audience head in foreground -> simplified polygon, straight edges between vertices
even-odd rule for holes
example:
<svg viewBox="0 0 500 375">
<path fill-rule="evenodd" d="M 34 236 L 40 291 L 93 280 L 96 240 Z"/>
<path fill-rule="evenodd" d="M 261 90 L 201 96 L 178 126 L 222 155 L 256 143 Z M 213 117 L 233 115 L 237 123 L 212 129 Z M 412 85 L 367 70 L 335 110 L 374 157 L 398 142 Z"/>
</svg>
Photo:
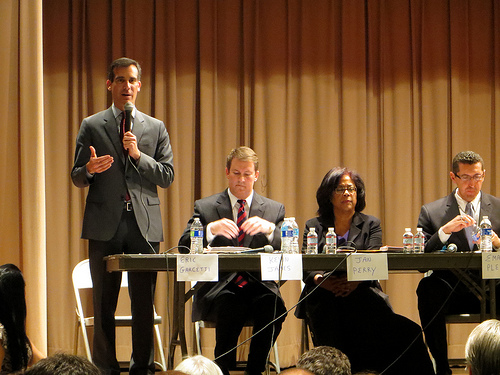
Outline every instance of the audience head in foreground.
<svg viewBox="0 0 500 375">
<path fill-rule="evenodd" d="M 209 359 L 201 355 L 197 355 L 192 357 L 187 358 L 180 363 L 175 369 L 175 371 L 179 371 L 189 375 L 223 375 L 222 371 L 216 363 Z"/>
<path fill-rule="evenodd" d="M 465 354 L 469 369 L 470 375 L 495 375 L 500 374 L 500 321 L 495 319 L 491 319 L 485 321 L 476 327 L 470 334 L 465 347 Z"/>
<path fill-rule="evenodd" d="M 31 367 L 25 372 L 25 375 L 100 375 L 100 372 L 98 368 L 86 358 L 66 353 L 58 353 L 41 360 Z"/>
<path fill-rule="evenodd" d="M 0 265 L 0 374 L 22 371 L 42 357 L 42 355 L 31 343 L 26 334 L 26 317 L 25 282 L 22 273 L 18 267 L 13 264 Z"/>
<path fill-rule="evenodd" d="M 351 375 L 351 366 L 348 357 L 338 349 L 327 346 L 318 346 L 302 354 L 299 359 L 296 367 L 298 368 L 307 370 L 311 372 L 315 375 Z"/>
</svg>

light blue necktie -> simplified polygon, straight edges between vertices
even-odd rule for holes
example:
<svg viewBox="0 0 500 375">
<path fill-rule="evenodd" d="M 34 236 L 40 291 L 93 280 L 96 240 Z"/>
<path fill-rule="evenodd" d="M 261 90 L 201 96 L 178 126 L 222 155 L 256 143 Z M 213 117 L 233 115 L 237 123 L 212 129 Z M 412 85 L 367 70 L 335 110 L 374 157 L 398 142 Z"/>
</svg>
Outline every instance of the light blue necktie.
<svg viewBox="0 0 500 375">
<path fill-rule="evenodd" d="M 471 225 L 471 226 L 465 228 L 465 233 L 469 244 L 470 250 L 473 250 L 474 243 L 473 242 L 473 230 L 474 226 Z M 472 217 L 473 217 L 472 206 L 471 202 L 469 202 L 466 204 L 465 213 L 468 215 Z"/>
</svg>

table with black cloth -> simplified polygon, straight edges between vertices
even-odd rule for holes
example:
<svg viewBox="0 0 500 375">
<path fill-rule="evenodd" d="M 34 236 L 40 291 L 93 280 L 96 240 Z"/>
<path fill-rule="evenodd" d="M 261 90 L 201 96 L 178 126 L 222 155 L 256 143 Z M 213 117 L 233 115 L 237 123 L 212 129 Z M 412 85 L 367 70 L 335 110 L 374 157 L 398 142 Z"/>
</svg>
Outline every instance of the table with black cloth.
<svg viewBox="0 0 500 375">
<path fill-rule="evenodd" d="M 437 253 L 415 254 L 387 253 L 388 269 L 392 271 L 410 272 L 411 271 L 424 272 L 431 270 L 445 269 L 452 270 L 460 277 L 466 277 L 466 269 L 482 269 L 482 257 L 480 253 Z M 119 254 L 106 257 L 108 271 L 126 271 L 130 272 L 139 271 L 176 271 L 177 254 Z M 173 363 L 176 346 L 180 346 L 183 359 L 188 356 L 185 332 L 185 304 L 192 296 L 195 290 L 191 289 L 186 292 L 185 282 L 176 282 L 174 289 L 174 302 L 172 331 L 170 335 L 168 363 L 169 370 L 173 368 Z M 219 271 L 260 271 L 260 254 L 219 254 Z M 346 270 L 346 258 L 348 254 L 337 254 L 333 255 L 327 254 L 310 255 L 302 254 L 303 270 Z M 487 299 L 489 303 L 490 318 L 496 318 L 496 311 L 495 280 L 491 279 L 487 283 L 484 279 L 481 285 L 471 285 L 479 294 L 481 305 L 481 319 L 485 318 L 487 310 Z"/>
</svg>

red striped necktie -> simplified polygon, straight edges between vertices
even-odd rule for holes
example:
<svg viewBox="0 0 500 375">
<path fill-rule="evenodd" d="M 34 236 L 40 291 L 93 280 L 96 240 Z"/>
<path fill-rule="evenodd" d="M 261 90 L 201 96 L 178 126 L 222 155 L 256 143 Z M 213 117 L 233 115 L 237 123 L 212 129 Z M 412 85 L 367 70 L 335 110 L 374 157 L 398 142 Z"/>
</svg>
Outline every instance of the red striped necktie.
<svg viewBox="0 0 500 375">
<path fill-rule="evenodd" d="M 236 201 L 240 204 L 240 206 L 238 210 L 237 221 L 237 225 L 239 230 L 238 239 L 238 244 L 242 244 L 245 234 L 243 230 L 241 229 L 241 225 L 246 221 L 247 217 L 245 209 L 245 205 L 246 201 L 244 200 L 240 200 Z"/>
</svg>

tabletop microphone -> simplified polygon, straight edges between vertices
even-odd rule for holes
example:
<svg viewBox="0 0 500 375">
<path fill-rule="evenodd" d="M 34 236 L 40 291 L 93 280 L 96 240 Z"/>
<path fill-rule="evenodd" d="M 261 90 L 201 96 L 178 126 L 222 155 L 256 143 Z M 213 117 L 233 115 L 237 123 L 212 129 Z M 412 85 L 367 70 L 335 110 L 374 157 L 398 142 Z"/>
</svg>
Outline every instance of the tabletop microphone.
<svg viewBox="0 0 500 375">
<path fill-rule="evenodd" d="M 452 253 L 457 252 L 458 248 L 456 244 L 452 243 L 443 246 L 441 250 L 435 251 L 438 253 Z"/>
<path fill-rule="evenodd" d="M 241 251 L 240 253 L 260 253 L 264 252 L 267 253 L 271 253 L 275 250 L 274 249 L 271 245 L 265 245 L 265 246 L 258 248 L 246 250 Z"/>
<path fill-rule="evenodd" d="M 134 105 L 130 102 L 126 102 L 124 106 L 125 112 L 125 124 L 124 131 L 127 132 L 131 130 L 131 114 L 134 107 Z"/>
</svg>

